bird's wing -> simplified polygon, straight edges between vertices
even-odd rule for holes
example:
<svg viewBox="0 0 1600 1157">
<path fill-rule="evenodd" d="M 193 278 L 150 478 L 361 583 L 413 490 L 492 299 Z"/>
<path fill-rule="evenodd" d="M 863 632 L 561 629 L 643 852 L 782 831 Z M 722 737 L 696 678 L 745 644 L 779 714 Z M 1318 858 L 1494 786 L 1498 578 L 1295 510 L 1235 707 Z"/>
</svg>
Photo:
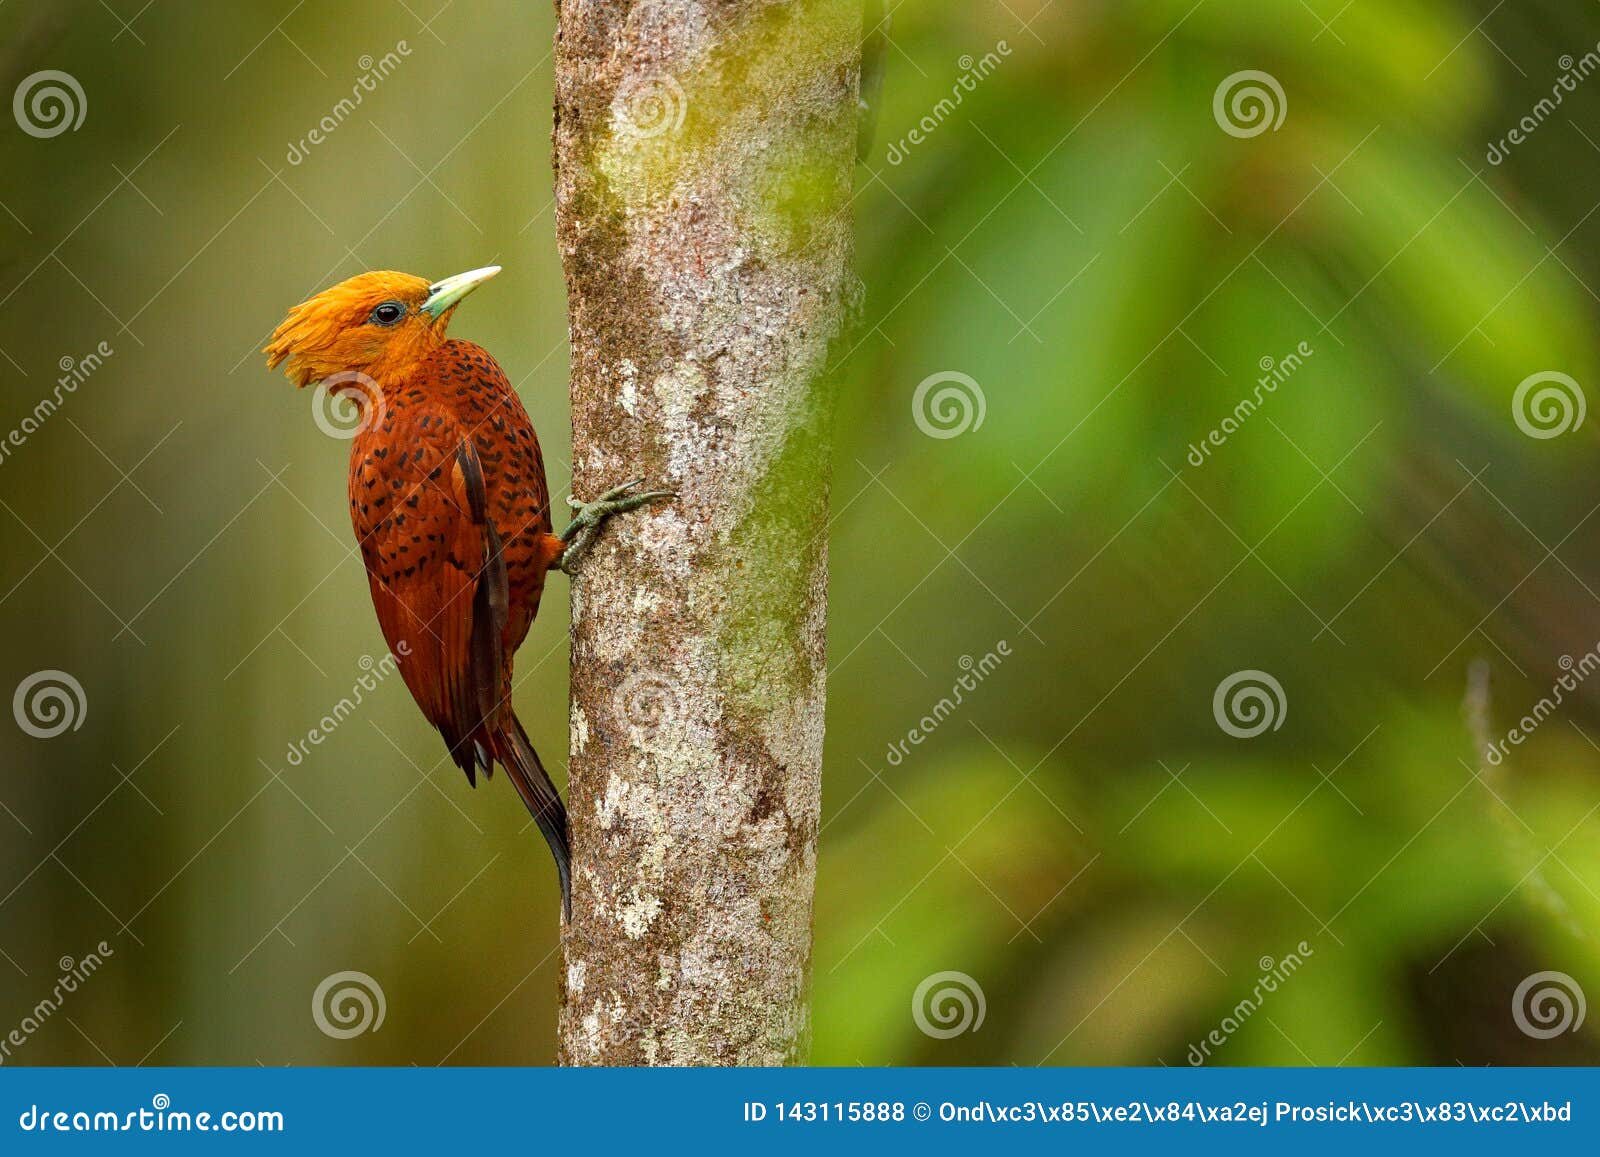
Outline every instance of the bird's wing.
<svg viewBox="0 0 1600 1157">
<path fill-rule="evenodd" d="M 473 781 L 476 766 L 491 771 L 492 736 L 508 703 L 509 689 L 502 644 L 508 604 L 507 576 L 500 537 L 491 519 L 481 463 L 471 434 L 452 416 L 433 407 L 413 407 L 394 412 L 387 423 L 364 434 L 356 444 L 351 473 L 352 514 L 379 623 L 407 685 L 426 717 L 441 731 L 453 759 Z"/>
<path fill-rule="evenodd" d="M 496 485 L 491 486 L 491 516 L 501 536 L 510 592 L 509 623 L 504 645 L 511 652 L 523 641 L 538 609 L 547 571 L 565 545 L 552 534 L 549 492 L 539 443 L 531 420 L 504 370 L 486 351 L 470 342 L 452 340 L 444 345 L 427 368 L 442 393 L 455 398 L 461 420 L 475 428 L 481 463 Z"/>
</svg>

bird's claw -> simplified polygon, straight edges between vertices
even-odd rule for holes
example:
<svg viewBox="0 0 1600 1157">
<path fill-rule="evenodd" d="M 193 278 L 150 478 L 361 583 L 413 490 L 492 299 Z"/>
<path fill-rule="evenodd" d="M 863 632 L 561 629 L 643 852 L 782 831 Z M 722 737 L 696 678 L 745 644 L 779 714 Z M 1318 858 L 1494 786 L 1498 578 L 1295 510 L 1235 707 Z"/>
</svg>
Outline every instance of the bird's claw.
<svg viewBox="0 0 1600 1157">
<path fill-rule="evenodd" d="M 575 573 L 577 565 L 606 520 L 614 515 L 633 510 L 657 500 L 676 498 L 676 491 L 655 491 L 633 494 L 628 493 L 643 482 L 641 478 L 605 490 L 595 501 L 583 502 L 570 495 L 567 499 L 568 505 L 577 512 L 574 520 L 561 537 L 566 546 L 557 563 L 557 568 L 570 575 Z"/>
</svg>

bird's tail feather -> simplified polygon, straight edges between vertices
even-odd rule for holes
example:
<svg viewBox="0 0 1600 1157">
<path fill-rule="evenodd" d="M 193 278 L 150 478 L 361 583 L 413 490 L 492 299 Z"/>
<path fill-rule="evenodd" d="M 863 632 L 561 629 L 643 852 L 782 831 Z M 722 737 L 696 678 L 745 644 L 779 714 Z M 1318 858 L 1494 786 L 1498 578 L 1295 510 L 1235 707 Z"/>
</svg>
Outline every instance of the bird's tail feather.
<svg viewBox="0 0 1600 1157">
<path fill-rule="evenodd" d="M 497 737 L 500 759 L 521 798 L 546 839 L 556 863 L 560 883 L 564 918 L 570 919 L 571 911 L 570 853 L 567 834 L 567 814 L 559 794 L 545 770 L 522 725 L 513 713 L 508 712 L 509 722 L 503 723 Z"/>
</svg>

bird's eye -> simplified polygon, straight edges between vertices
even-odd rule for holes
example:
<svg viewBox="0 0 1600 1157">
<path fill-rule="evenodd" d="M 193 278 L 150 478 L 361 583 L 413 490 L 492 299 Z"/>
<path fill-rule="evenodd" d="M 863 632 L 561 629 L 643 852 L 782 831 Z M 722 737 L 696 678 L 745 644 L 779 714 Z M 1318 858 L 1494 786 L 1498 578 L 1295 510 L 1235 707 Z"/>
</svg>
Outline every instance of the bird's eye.
<svg viewBox="0 0 1600 1157">
<path fill-rule="evenodd" d="M 370 316 L 370 322 L 384 327 L 396 325 L 406 314 L 406 308 L 403 303 L 391 301 L 381 304 L 374 309 Z"/>
</svg>

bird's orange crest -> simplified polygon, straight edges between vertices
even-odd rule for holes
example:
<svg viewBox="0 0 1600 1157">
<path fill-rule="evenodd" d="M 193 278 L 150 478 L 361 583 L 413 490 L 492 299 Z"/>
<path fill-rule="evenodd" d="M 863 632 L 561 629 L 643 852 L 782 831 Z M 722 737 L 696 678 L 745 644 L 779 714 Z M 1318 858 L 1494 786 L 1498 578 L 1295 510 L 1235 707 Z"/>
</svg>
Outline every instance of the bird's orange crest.
<svg viewBox="0 0 1600 1157">
<path fill-rule="evenodd" d="M 443 340 L 453 306 L 435 314 L 427 307 L 438 297 L 437 286 L 420 277 L 393 271 L 374 271 L 351 277 L 292 308 L 263 349 L 271 369 L 285 363 L 285 375 L 301 388 L 336 374 L 356 371 L 384 383 L 419 361 Z"/>
</svg>

